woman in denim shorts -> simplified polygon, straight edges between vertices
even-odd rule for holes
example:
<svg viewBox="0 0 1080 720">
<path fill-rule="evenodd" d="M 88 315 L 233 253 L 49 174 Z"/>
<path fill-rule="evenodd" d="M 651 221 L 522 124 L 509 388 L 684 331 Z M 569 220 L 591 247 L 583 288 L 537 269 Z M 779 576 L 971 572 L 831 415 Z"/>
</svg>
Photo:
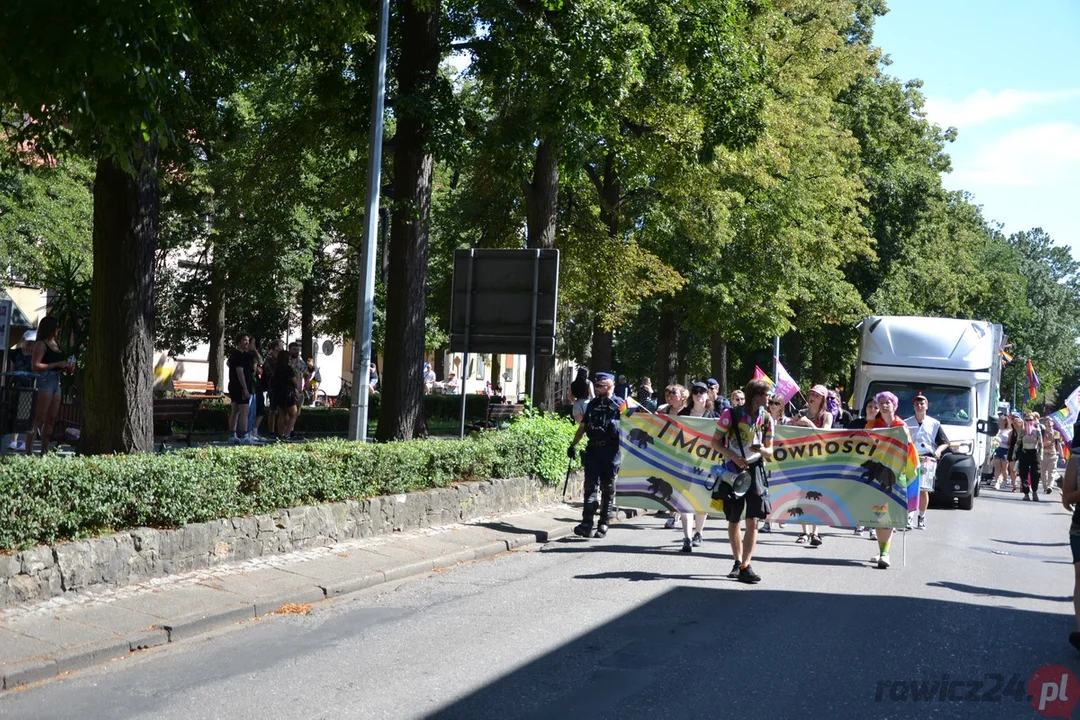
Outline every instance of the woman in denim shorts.
<svg viewBox="0 0 1080 720">
<path fill-rule="evenodd" d="M 37 338 L 31 353 L 31 370 L 39 375 L 37 382 L 36 412 L 26 445 L 26 455 L 33 455 L 34 438 L 38 438 L 41 443 L 41 456 L 48 452 L 54 425 L 59 410 L 61 399 L 60 372 L 70 370 L 69 363 L 61 351 L 58 342 L 60 327 L 57 318 L 49 315 L 41 320 L 37 332 Z"/>
</svg>

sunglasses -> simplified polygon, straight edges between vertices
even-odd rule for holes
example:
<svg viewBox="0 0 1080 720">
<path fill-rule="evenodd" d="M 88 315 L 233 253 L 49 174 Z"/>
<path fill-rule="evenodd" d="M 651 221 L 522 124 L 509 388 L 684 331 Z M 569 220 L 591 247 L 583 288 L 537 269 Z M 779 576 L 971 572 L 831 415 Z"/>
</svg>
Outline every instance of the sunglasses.
<svg viewBox="0 0 1080 720">
<path fill-rule="evenodd" d="M 783 404 L 779 401 L 770 400 L 768 403 L 769 406 L 779 406 Z"/>
</svg>

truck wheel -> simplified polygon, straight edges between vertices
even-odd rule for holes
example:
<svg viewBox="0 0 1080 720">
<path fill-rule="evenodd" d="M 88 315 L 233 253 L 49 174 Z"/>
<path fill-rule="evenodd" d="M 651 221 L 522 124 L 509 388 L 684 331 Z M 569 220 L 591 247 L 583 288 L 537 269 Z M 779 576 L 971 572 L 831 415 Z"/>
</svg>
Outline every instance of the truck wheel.
<svg viewBox="0 0 1080 720">
<path fill-rule="evenodd" d="M 960 509 L 965 510 L 972 510 L 974 502 L 974 495 L 970 495 L 958 499 L 958 505 Z"/>
</svg>

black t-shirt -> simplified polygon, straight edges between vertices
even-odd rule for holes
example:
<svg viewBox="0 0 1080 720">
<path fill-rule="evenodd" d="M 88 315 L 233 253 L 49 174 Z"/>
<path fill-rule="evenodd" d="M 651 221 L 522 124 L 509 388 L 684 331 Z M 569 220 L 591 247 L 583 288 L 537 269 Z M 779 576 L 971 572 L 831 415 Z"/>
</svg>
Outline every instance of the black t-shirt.
<svg viewBox="0 0 1080 720">
<path fill-rule="evenodd" d="M 240 369 L 243 373 L 248 393 L 254 392 L 254 372 L 256 360 L 254 352 L 248 351 L 234 350 L 227 361 L 227 365 L 229 369 L 229 386 L 239 391 L 241 389 L 238 383 L 237 376 L 237 369 Z"/>
</svg>

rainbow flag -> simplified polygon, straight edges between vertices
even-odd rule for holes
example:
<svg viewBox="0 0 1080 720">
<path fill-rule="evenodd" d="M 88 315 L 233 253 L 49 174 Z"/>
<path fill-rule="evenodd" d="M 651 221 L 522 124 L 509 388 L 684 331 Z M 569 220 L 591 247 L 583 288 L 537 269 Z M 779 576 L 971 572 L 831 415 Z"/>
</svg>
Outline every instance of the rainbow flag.
<svg viewBox="0 0 1080 720">
<path fill-rule="evenodd" d="M 760 367 L 755 365 L 753 380 L 762 379 L 766 380 L 769 384 L 775 387 L 775 383 L 773 381 Z"/>
<path fill-rule="evenodd" d="M 1037 375 L 1034 370 L 1031 360 L 1028 360 L 1026 365 L 1027 373 L 1029 397 L 1033 401 L 1036 397 L 1036 392 L 1041 384 Z"/>
<path fill-rule="evenodd" d="M 782 426 L 776 428 L 773 443 L 774 461 L 768 463 L 772 519 L 839 527 L 906 527 L 908 512 L 919 508 L 919 467 L 917 454 L 905 427 L 870 430 L 827 430 Z M 723 508 L 711 499 L 711 490 L 716 480 L 730 470 L 710 445 L 718 422 L 712 419 L 652 414 L 640 407 L 627 407 L 621 426 L 623 458 L 616 488 L 620 506 L 718 514 Z"/>
</svg>

